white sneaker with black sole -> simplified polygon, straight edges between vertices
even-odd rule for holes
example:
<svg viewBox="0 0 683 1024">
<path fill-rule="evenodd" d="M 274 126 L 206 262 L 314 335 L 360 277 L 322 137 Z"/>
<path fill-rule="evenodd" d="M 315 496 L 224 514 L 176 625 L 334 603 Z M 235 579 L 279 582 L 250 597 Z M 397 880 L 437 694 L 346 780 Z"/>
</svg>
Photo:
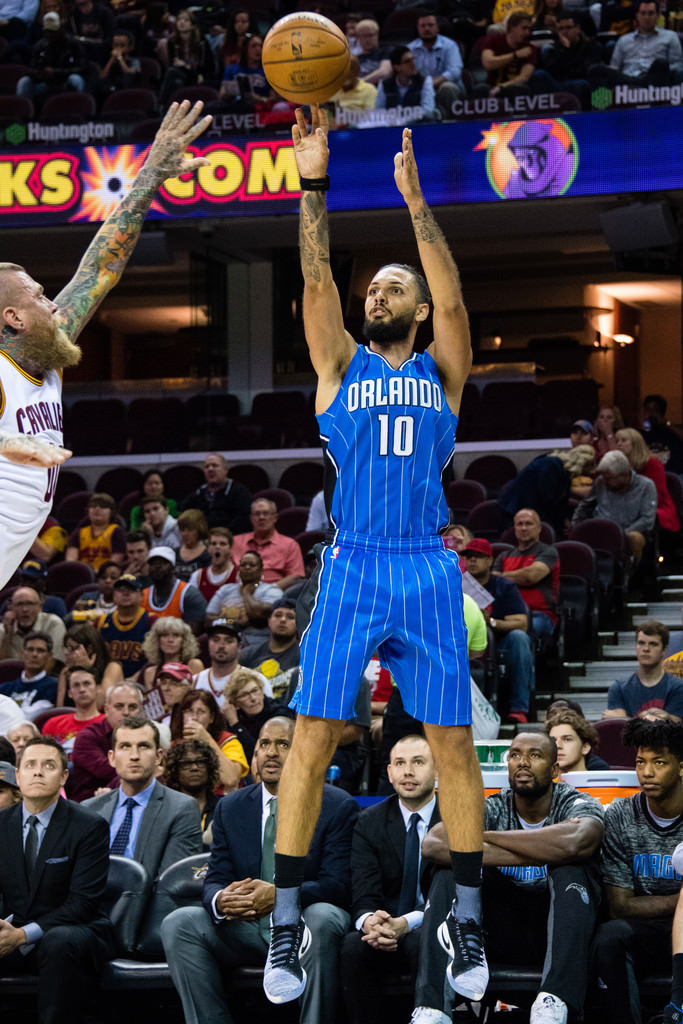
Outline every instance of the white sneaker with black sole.
<svg viewBox="0 0 683 1024">
<path fill-rule="evenodd" d="M 307 951 L 311 943 L 311 933 L 301 918 L 297 925 L 271 926 L 271 939 L 263 977 L 263 989 L 269 1001 L 275 1004 L 286 1003 L 297 999 L 303 993 L 306 983 L 306 973 L 299 960 Z"/>
<path fill-rule="evenodd" d="M 568 1014 L 568 1009 L 566 1003 L 558 997 L 550 993 L 543 992 L 539 992 L 530 1010 L 530 1024 L 567 1024 Z"/>
<path fill-rule="evenodd" d="M 470 918 L 464 922 L 457 921 L 451 911 L 439 927 L 437 933 L 439 942 L 450 958 L 447 970 L 447 978 L 450 985 L 457 994 L 476 1002 L 483 998 L 488 984 L 489 973 L 484 950 L 482 926 Z"/>
</svg>

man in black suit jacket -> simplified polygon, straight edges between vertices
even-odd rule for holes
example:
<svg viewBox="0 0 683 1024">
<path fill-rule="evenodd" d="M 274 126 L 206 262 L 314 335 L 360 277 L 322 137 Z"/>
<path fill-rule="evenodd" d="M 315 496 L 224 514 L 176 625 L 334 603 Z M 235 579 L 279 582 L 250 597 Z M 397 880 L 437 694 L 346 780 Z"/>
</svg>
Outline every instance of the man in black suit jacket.
<svg viewBox="0 0 683 1024">
<path fill-rule="evenodd" d="M 377 976 L 396 977 L 407 970 L 415 982 L 415 1010 L 411 1019 L 414 1024 L 445 1024 L 452 1019 L 444 1012 L 444 979 L 447 957 L 438 944 L 429 949 L 429 957 L 420 954 L 427 949 L 422 925 L 425 900 L 423 894 L 428 887 L 423 861 L 418 855 L 419 845 L 429 829 L 440 820 L 435 791 L 436 767 L 428 742 L 419 735 L 409 735 L 398 741 L 392 749 L 386 772 L 396 793 L 385 801 L 367 808 L 360 814 L 354 831 L 352 849 L 352 920 L 354 928 L 344 939 L 341 968 L 343 993 L 350 1024 L 375 1024 L 385 1016 L 386 1008 Z M 411 869 L 409 849 L 411 830 L 417 832 Z"/>
<path fill-rule="evenodd" d="M 59 797 L 68 775 L 66 756 L 60 745 L 50 737 L 34 737 L 26 745 L 16 774 L 23 802 L 0 812 L 0 892 L 4 920 L 0 920 L 0 975 L 11 976 L 22 972 L 39 974 L 38 1004 L 40 1024 L 60 1024 L 81 1021 L 103 963 L 115 953 L 113 927 L 101 908 L 108 871 L 108 830 L 101 818 Z"/>
<path fill-rule="evenodd" d="M 221 979 L 227 966 L 265 964 L 269 937 L 268 919 L 274 903 L 274 887 L 272 883 L 275 820 L 271 813 L 271 799 L 276 796 L 283 765 L 289 752 L 295 722 L 285 717 L 273 717 L 262 726 L 254 755 L 261 783 L 227 795 L 219 802 L 213 822 L 214 841 L 203 896 L 204 907 L 179 908 L 162 922 L 162 940 L 173 979 L 182 1001 L 186 1024 L 231 1021 Z M 301 962 L 309 977 L 302 1001 L 300 1024 L 319 1024 L 330 1017 L 337 1000 L 339 951 L 349 924 L 350 856 L 351 838 L 358 811 L 357 803 L 341 789 L 325 786 L 321 813 L 308 856 L 302 894 L 303 915 L 313 939 Z"/>
</svg>

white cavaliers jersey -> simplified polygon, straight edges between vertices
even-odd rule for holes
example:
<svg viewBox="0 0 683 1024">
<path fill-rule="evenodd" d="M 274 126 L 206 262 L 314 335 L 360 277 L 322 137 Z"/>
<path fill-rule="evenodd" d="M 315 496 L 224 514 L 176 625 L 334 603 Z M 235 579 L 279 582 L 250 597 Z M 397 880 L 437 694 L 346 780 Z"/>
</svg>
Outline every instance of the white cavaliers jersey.
<svg viewBox="0 0 683 1024">
<path fill-rule="evenodd" d="M 18 465 L 0 455 L 0 588 L 4 586 L 26 555 L 50 511 L 57 481 L 58 467 L 47 468 Z M 0 429 L 9 433 L 20 433 L 32 435 L 45 442 L 61 446 L 63 438 L 62 429 L 61 374 L 57 371 L 47 371 L 42 380 L 31 376 L 19 367 L 9 355 L 0 350 Z"/>
</svg>

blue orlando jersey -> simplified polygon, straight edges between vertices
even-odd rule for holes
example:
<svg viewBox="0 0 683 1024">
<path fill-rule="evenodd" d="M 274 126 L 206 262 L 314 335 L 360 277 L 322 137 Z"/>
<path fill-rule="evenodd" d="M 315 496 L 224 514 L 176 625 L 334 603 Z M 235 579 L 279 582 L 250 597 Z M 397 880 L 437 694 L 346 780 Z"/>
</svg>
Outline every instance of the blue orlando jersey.
<svg viewBox="0 0 683 1024">
<path fill-rule="evenodd" d="M 448 522 L 449 515 L 441 477 L 453 454 L 457 418 L 447 404 L 434 359 L 428 353 L 414 354 L 396 370 L 381 354 L 359 345 L 330 408 L 317 416 L 326 462 L 325 494 L 328 513 L 334 528 L 358 534 L 388 537 L 411 537 L 437 534 Z"/>
</svg>

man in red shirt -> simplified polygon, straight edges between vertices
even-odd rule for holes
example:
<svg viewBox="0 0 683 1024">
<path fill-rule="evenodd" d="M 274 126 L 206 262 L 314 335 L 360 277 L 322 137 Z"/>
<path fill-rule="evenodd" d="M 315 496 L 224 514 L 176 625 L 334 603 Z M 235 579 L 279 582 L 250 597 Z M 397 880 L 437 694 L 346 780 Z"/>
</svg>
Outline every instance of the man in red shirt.
<svg viewBox="0 0 683 1024">
<path fill-rule="evenodd" d="M 97 710 L 97 679 L 93 667 L 73 666 L 67 670 L 67 694 L 74 702 L 75 712 L 52 717 L 43 726 L 43 734 L 52 736 L 59 742 L 70 758 L 78 734 L 89 725 L 103 720 L 105 716 Z"/>
<path fill-rule="evenodd" d="M 250 518 L 254 528 L 252 532 L 238 535 L 234 538 L 233 557 L 238 564 L 245 551 L 255 551 L 261 556 L 263 563 L 263 582 L 272 583 L 284 590 L 296 580 L 304 577 L 304 569 L 301 549 L 296 541 L 279 533 L 276 529 L 277 517 L 277 507 L 274 502 L 260 497 L 252 501 Z"/>
<path fill-rule="evenodd" d="M 483 68 L 487 71 L 487 80 L 490 88 L 489 96 L 530 94 L 529 82 L 536 66 L 536 50 L 529 43 L 531 32 L 531 18 L 526 12 L 519 10 L 513 12 L 509 15 L 506 33 L 492 33 L 486 36 L 481 45 L 481 60 Z"/>
<path fill-rule="evenodd" d="M 552 635 L 558 622 L 558 616 L 556 610 L 559 587 L 560 564 L 557 549 L 540 541 L 541 521 L 537 512 L 532 509 L 519 509 L 514 518 L 514 529 L 517 546 L 511 551 L 500 555 L 495 563 L 494 572 L 516 583 L 531 614 L 530 631 L 538 636 Z"/>
</svg>

